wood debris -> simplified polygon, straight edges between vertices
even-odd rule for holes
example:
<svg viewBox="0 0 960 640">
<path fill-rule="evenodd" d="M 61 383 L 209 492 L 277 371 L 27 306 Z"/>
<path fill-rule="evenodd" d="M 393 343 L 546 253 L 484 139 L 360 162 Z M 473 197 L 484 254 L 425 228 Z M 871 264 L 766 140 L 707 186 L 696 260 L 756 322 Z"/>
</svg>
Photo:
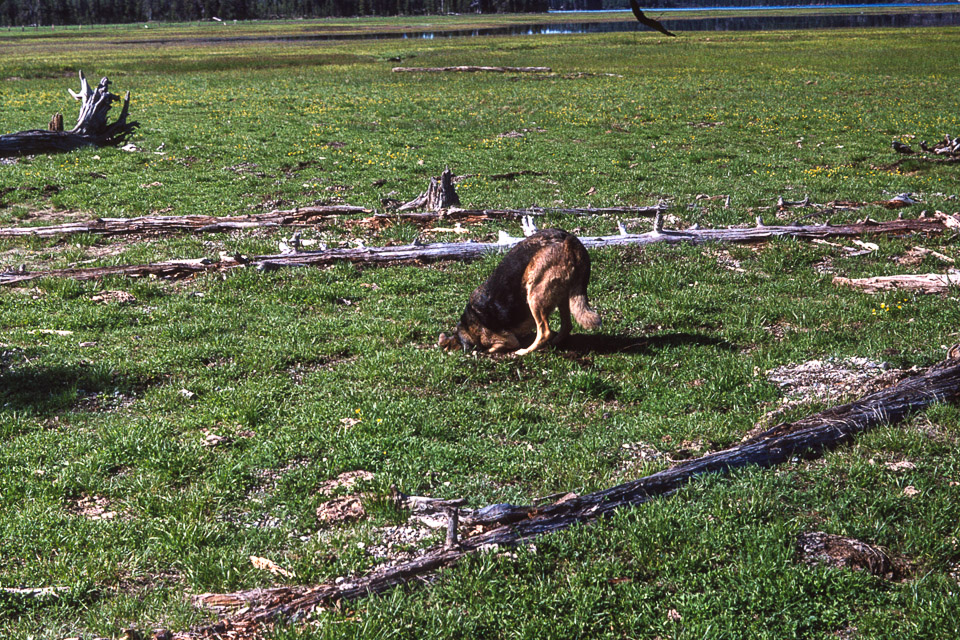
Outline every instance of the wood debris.
<svg viewBox="0 0 960 640">
<path fill-rule="evenodd" d="M 103 77 L 95 89 L 91 88 L 82 71 L 79 71 L 80 93 L 68 90 L 72 97 L 81 102 L 77 124 L 69 131 L 63 131 L 62 114 L 58 120 L 56 116 L 46 130 L 29 130 L 0 136 L 0 158 L 39 154 L 66 152 L 89 146 L 116 146 L 122 144 L 139 124 L 128 120 L 130 93 L 126 92 L 119 118 L 111 124 L 107 123 L 108 113 L 114 102 L 120 101 L 120 97 L 108 91 L 110 81 Z"/>
<path fill-rule="evenodd" d="M 472 72 L 519 73 L 548 73 L 553 70 L 549 67 L 521 67 L 499 66 L 473 66 L 468 65 L 464 66 L 432 67 L 395 67 L 391 70 L 396 73 L 406 72 L 425 73 L 450 72 Z"/>
<path fill-rule="evenodd" d="M 160 234 L 184 232 L 203 233 L 222 232 L 253 228 L 308 225 L 322 219 L 346 214 L 371 213 L 368 208 L 346 205 L 327 205 L 297 208 L 290 210 L 275 210 L 268 213 L 236 216 L 212 216 L 198 215 L 176 216 L 146 216 L 131 218 L 101 218 L 86 222 L 78 222 L 49 226 L 0 228 L 0 238 L 31 237 L 54 237 L 81 234 L 112 236 L 131 234 Z"/>
<path fill-rule="evenodd" d="M 851 279 L 837 276 L 833 278 L 833 283 L 838 286 L 850 287 L 862 290 L 866 293 L 875 294 L 889 291 L 902 290 L 922 294 L 946 293 L 951 291 L 956 292 L 960 289 L 960 272 L 953 271 L 945 274 L 928 273 L 924 274 L 910 274 Z"/>
<path fill-rule="evenodd" d="M 783 423 L 733 447 L 673 465 L 663 471 L 607 489 L 542 507 L 499 504 L 480 509 L 490 524 L 466 535 L 462 531 L 457 545 L 439 544 L 416 559 L 382 567 L 366 575 L 342 577 L 320 585 L 255 590 L 228 594 L 203 594 L 194 600 L 227 615 L 217 622 L 174 635 L 181 640 L 251 635 L 276 621 L 298 619 L 318 607 L 381 593 L 453 565 L 472 553 L 496 550 L 528 542 L 539 536 L 561 530 L 574 524 L 588 522 L 623 508 L 637 506 L 659 497 L 670 495 L 691 479 L 705 473 L 720 473 L 748 466 L 772 466 L 803 456 L 813 456 L 846 442 L 874 427 L 895 424 L 937 403 L 960 401 L 960 361 L 947 359 L 890 387 L 844 405 L 837 406 L 791 423 Z"/>
<path fill-rule="evenodd" d="M 489 253 L 503 252 L 521 240 L 501 232 L 500 240 L 492 243 L 464 242 L 423 244 L 418 242 L 407 245 L 338 249 L 247 257 L 222 255 L 219 261 L 207 259 L 178 260 L 142 265 L 125 265 L 30 272 L 26 268 L 0 274 L 0 285 L 18 284 L 45 277 L 64 277 L 79 280 L 95 280 L 111 275 L 176 279 L 208 272 L 225 271 L 246 266 L 254 266 L 262 270 L 325 265 L 341 262 L 351 262 L 359 264 L 390 264 L 447 260 L 473 260 Z M 806 240 L 877 235 L 938 234 L 947 228 L 940 219 L 924 218 L 895 220 L 881 223 L 872 221 L 843 225 L 766 226 L 759 219 L 757 227 L 677 230 L 663 228 L 663 215 L 654 217 L 653 231 L 632 235 L 622 228 L 619 234 L 607 236 L 581 236 L 582 243 L 589 249 L 617 246 L 644 246 L 657 243 L 678 244 L 724 243 L 753 244 L 771 240 L 778 237 L 792 237 Z"/>
</svg>

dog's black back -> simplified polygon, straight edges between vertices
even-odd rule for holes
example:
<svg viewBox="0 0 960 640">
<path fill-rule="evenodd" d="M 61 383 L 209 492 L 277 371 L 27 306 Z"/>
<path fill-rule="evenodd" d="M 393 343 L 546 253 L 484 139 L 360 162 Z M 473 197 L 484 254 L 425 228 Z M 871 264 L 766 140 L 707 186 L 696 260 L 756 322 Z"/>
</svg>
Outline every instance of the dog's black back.
<svg viewBox="0 0 960 640">
<path fill-rule="evenodd" d="M 527 302 L 527 293 L 523 283 L 523 277 L 534 256 L 545 246 L 552 244 L 559 244 L 572 234 L 559 229 L 547 229 L 516 245 L 504 258 L 484 283 L 473 292 L 460 321 L 465 326 L 469 326 L 474 318 L 482 325 L 495 332 L 509 330 L 532 321 L 533 317 Z"/>
</svg>

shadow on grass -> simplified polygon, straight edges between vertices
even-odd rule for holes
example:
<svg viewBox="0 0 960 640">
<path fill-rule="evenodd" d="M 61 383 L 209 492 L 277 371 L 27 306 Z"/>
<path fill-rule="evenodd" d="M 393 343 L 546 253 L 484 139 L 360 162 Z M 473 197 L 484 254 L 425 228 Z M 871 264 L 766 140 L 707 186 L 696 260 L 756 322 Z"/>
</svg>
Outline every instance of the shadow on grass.
<svg viewBox="0 0 960 640">
<path fill-rule="evenodd" d="M 737 350 L 734 345 L 719 338 L 693 333 L 680 332 L 651 336 L 588 334 L 572 334 L 561 344 L 556 347 L 558 351 L 585 354 L 651 354 L 668 347 L 685 346 L 711 346 L 728 351 Z"/>
<path fill-rule="evenodd" d="M 41 417 L 46 417 L 58 412 L 81 406 L 87 398 L 95 397 L 104 391 L 117 392 L 118 386 L 117 381 L 108 368 L 92 365 L 57 365 L 45 367 L 20 366 L 0 372 L 0 415 L 7 412 L 26 412 Z"/>
</svg>

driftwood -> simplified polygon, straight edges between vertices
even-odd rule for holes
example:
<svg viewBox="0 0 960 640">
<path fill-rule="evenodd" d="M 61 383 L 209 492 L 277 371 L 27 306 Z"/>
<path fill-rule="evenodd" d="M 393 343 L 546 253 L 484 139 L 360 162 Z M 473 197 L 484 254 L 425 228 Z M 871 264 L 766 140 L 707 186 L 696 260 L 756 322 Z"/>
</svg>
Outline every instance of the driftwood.
<svg viewBox="0 0 960 640">
<path fill-rule="evenodd" d="M 493 66 L 450 66 L 448 67 L 393 67 L 392 72 L 413 72 L 422 73 L 427 72 L 431 73 L 440 72 L 486 72 L 509 73 L 548 73 L 553 70 L 549 67 L 515 67 Z"/>
<path fill-rule="evenodd" d="M 397 211 L 404 211 L 416 209 L 426 209 L 430 211 L 437 211 L 460 205 L 460 200 L 453 184 L 453 175 L 449 168 L 445 168 L 438 180 L 436 177 L 431 177 L 427 190 L 416 198 L 400 206 Z"/>
<path fill-rule="evenodd" d="M 288 267 L 320 266 L 344 261 L 362 264 L 380 264 L 477 259 L 483 255 L 508 249 L 521 240 L 501 232 L 501 238 L 495 243 L 465 242 L 403 245 L 388 247 L 364 247 L 286 254 L 263 255 L 246 258 L 231 257 L 216 261 L 208 260 L 174 261 L 149 265 L 133 265 L 33 272 L 21 271 L 0 274 L 0 285 L 20 283 L 45 277 L 65 277 L 81 280 L 98 279 L 108 275 L 151 276 L 179 278 L 207 271 L 224 271 L 242 266 L 251 265 L 264 270 Z M 836 226 L 826 225 L 798 226 L 759 226 L 747 228 L 667 230 L 662 228 L 662 214 L 654 218 L 654 231 L 641 234 L 628 234 L 623 229 L 619 235 L 580 238 L 585 247 L 594 249 L 611 246 L 644 246 L 657 243 L 679 244 L 684 243 L 698 244 L 711 242 L 749 244 L 766 241 L 778 237 L 792 237 L 809 240 L 837 237 L 854 237 L 864 235 L 901 235 L 915 233 L 937 234 L 948 228 L 943 220 L 928 218 L 860 223 Z"/>
<path fill-rule="evenodd" d="M 651 217 L 665 210 L 660 207 L 619 207 L 549 208 L 511 209 L 470 209 L 450 208 L 432 212 L 381 213 L 357 222 L 373 223 L 388 221 L 406 221 L 423 224 L 441 221 L 477 222 L 488 220 L 519 219 L 526 217 L 539 217 L 549 213 L 553 215 L 627 215 Z"/>
<path fill-rule="evenodd" d="M 233 611 L 233 615 L 211 625 L 174 635 L 182 640 L 225 636 L 230 632 L 244 638 L 269 624 L 297 619 L 318 607 L 356 599 L 383 592 L 416 579 L 423 579 L 441 568 L 452 566 L 470 553 L 518 545 L 541 535 L 591 521 L 620 509 L 640 505 L 653 499 L 672 494 L 690 480 L 704 473 L 720 473 L 749 466 L 770 467 L 801 456 L 812 457 L 839 445 L 876 426 L 898 423 L 933 404 L 960 401 L 960 361 L 948 359 L 919 374 L 856 401 L 829 409 L 791 423 L 782 423 L 736 446 L 675 465 L 657 473 L 604 490 L 541 507 L 500 504 L 476 511 L 488 513 L 486 520 L 473 526 L 470 536 L 459 535 L 457 545 L 442 544 L 429 549 L 423 556 L 408 562 L 378 568 L 369 574 L 314 586 L 293 586 L 225 594 L 202 594 L 195 600 L 221 613 Z M 456 504 L 443 505 L 456 508 Z"/>
<path fill-rule="evenodd" d="M 0 228 L 0 238 L 31 237 L 54 237 L 84 233 L 110 236 L 129 234 L 155 234 L 177 232 L 218 232 L 261 227 L 293 226 L 310 224 L 320 218 L 344 214 L 369 213 L 367 208 L 344 205 L 314 206 L 282 211 L 276 210 L 263 214 L 218 217 L 198 215 L 180 216 L 148 216 L 132 218 L 101 218 L 91 221 L 40 227 L 22 227 Z"/>
<path fill-rule="evenodd" d="M 921 141 L 920 146 L 924 151 L 933 153 L 939 155 L 954 158 L 960 158 L 960 137 L 951 138 L 947 133 L 942 141 L 936 143 L 933 147 L 929 147 L 925 141 Z"/>
<path fill-rule="evenodd" d="M 0 588 L 0 594 L 11 596 L 15 596 L 23 598 L 57 598 L 60 593 L 70 590 L 66 587 L 38 587 L 16 588 L 5 587 L 7 588 Z"/>
<path fill-rule="evenodd" d="M 850 279 L 837 276 L 832 279 L 835 285 L 855 288 L 873 294 L 897 290 L 903 290 L 915 293 L 930 294 L 960 291 L 960 272 L 943 274 L 913 274 Z"/>
<path fill-rule="evenodd" d="M 108 113 L 113 103 L 121 99 L 108 91 L 109 79 L 103 78 L 95 89 L 91 88 L 81 70 L 79 74 L 81 86 L 79 94 L 70 90 L 70 94 L 82 104 L 76 126 L 71 131 L 63 131 L 62 115 L 55 116 L 46 130 L 30 130 L 0 136 L 0 158 L 45 153 L 67 152 L 88 146 L 114 146 L 123 142 L 137 126 L 138 122 L 127 122 L 130 94 L 126 92 L 119 118 L 112 124 L 107 123 Z"/>
<path fill-rule="evenodd" d="M 935 144 L 931 147 L 927 145 L 926 141 L 921 141 L 919 145 L 923 152 L 931 153 L 938 157 L 932 158 L 928 156 L 923 156 L 917 151 L 908 145 L 896 140 L 892 141 L 892 149 L 899 154 L 917 156 L 921 159 L 939 162 L 948 162 L 960 160 L 960 137 L 952 137 L 947 133 L 942 141 Z"/>
</svg>

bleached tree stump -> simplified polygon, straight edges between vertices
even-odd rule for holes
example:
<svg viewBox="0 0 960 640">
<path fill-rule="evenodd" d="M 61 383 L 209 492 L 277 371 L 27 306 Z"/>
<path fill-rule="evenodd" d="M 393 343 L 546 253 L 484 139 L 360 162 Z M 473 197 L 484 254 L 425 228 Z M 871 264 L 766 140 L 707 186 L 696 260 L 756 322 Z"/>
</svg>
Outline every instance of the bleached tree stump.
<svg viewBox="0 0 960 640">
<path fill-rule="evenodd" d="M 428 189 L 413 200 L 399 207 L 397 211 L 404 211 L 416 209 L 425 209 L 431 211 L 437 211 L 461 205 L 460 200 L 453 184 L 453 175 L 448 167 L 442 173 L 439 180 L 435 177 L 431 177 Z"/>
<path fill-rule="evenodd" d="M 29 130 L 0 136 L 0 157 L 10 157 L 39 154 L 66 152 L 89 146 L 115 146 L 123 142 L 140 123 L 127 121 L 129 109 L 130 93 L 126 93 L 120 115 L 114 123 L 108 124 L 107 117 L 113 103 L 119 101 L 120 97 L 108 91 L 109 81 L 105 76 L 95 88 L 91 88 L 81 70 L 79 74 L 81 86 L 79 93 L 68 90 L 75 99 L 82 103 L 76 126 L 68 131 L 62 131 L 62 119 L 55 116 L 46 130 Z"/>
</svg>

